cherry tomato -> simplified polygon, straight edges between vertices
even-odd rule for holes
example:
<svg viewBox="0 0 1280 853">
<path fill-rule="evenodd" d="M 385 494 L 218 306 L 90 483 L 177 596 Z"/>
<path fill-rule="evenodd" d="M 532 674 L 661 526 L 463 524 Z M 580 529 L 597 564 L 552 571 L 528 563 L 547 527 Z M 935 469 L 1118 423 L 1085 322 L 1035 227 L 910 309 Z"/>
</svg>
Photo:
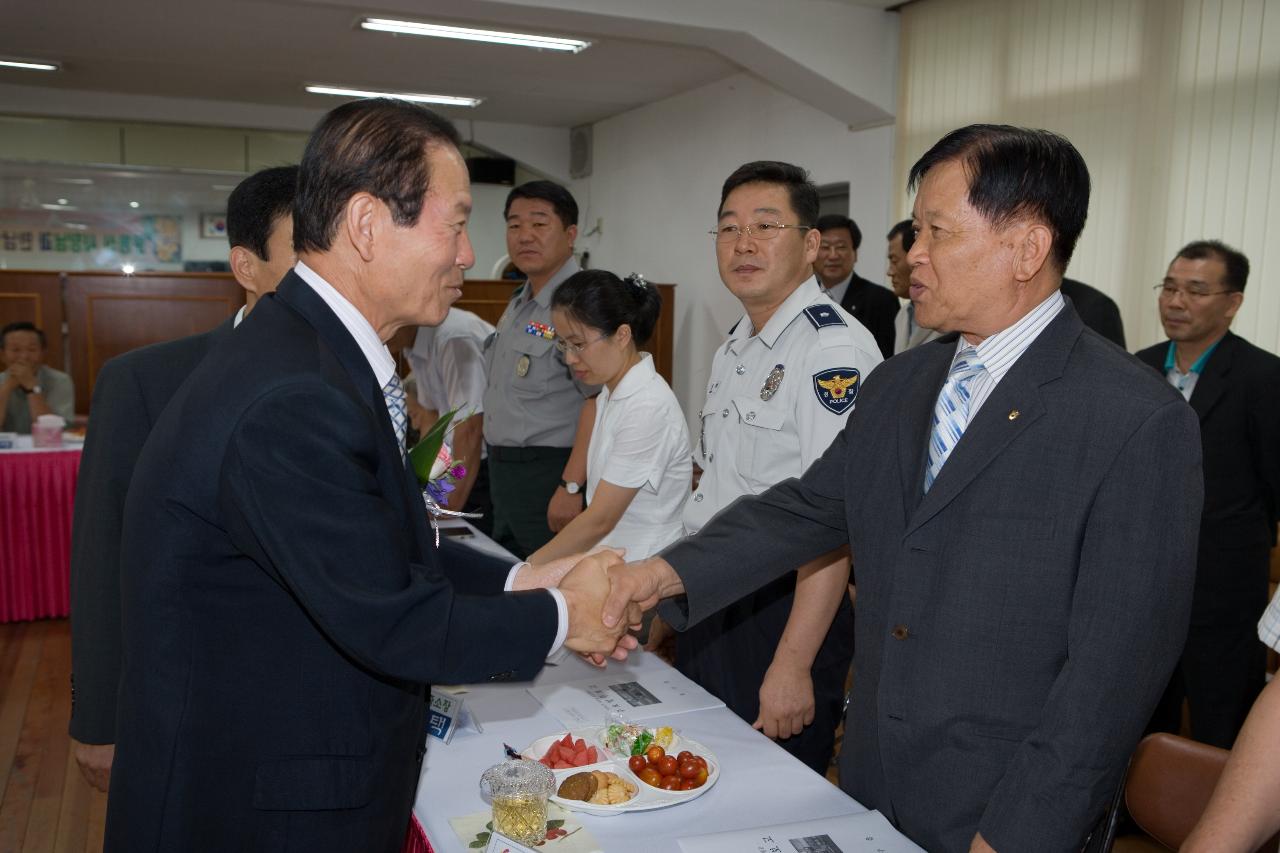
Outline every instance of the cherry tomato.
<svg viewBox="0 0 1280 853">
<path fill-rule="evenodd" d="M 695 755 L 691 758 L 700 765 L 703 769 L 708 769 L 708 765 L 706 760 L 703 756 Z"/>
<path fill-rule="evenodd" d="M 660 787 L 661 783 L 661 776 L 654 767 L 650 766 L 644 768 L 638 775 L 641 780 L 647 784 L 654 787 Z"/>
<path fill-rule="evenodd" d="M 646 755 L 649 763 L 656 766 L 665 755 L 665 750 L 660 745 L 652 745 L 646 750 Z"/>
<path fill-rule="evenodd" d="M 682 763 L 692 758 L 693 758 L 693 754 L 686 750 L 679 752 L 677 760 Z"/>
<path fill-rule="evenodd" d="M 686 791 L 695 789 L 699 786 L 694 779 L 688 778 L 681 780 L 679 790 Z"/>
<path fill-rule="evenodd" d="M 697 784 L 697 786 L 700 786 L 706 782 L 708 777 L 708 770 L 704 767 L 700 767 L 697 774 L 692 778 Z"/>
<path fill-rule="evenodd" d="M 677 775 L 679 765 L 675 757 L 668 755 L 664 755 L 657 764 L 660 775 L 665 776 Z"/>
<path fill-rule="evenodd" d="M 648 767 L 648 762 L 644 756 L 637 755 L 629 757 L 628 765 L 631 771 L 639 776 L 645 768 Z"/>
<path fill-rule="evenodd" d="M 680 780 L 677 776 L 665 776 L 661 778 L 660 787 L 665 790 L 679 790 Z"/>
<path fill-rule="evenodd" d="M 701 767 L 694 761 L 690 759 L 686 759 L 679 762 L 678 773 L 684 779 L 691 779 L 697 776 Z"/>
</svg>

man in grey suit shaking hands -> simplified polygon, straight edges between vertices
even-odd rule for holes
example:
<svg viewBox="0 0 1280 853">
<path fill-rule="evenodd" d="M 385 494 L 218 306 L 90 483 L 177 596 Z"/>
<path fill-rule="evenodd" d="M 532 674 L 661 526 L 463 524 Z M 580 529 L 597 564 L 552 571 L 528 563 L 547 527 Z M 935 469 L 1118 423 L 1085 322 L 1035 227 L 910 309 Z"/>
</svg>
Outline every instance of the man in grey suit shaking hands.
<svg viewBox="0 0 1280 853">
<path fill-rule="evenodd" d="M 1178 394 L 1132 358 L 1086 329 L 1058 289 L 1088 211 L 1089 175 L 1082 157 L 1067 140 L 1046 131 L 979 125 L 956 130 L 939 141 L 910 171 L 915 200 L 910 295 L 921 324 L 949 334 L 885 362 L 866 382 L 853 415 L 831 446 L 803 475 L 738 503 L 659 556 L 612 572 L 606 624 L 630 601 L 651 607 L 664 597 L 663 616 L 680 630 L 750 587 L 848 541 L 857 589 L 854 683 L 840 763 L 842 788 L 930 851 L 1078 851 L 1103 811 L 1182 646 L 1188 623 L 1202 485 L 1196 417 Z"/>
</svg>

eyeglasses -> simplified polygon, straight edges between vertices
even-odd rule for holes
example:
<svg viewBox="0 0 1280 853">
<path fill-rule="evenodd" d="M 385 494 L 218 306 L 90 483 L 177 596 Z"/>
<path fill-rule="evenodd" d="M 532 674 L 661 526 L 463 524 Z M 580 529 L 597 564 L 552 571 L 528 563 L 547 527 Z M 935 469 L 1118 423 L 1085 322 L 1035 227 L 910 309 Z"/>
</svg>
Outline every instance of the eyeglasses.
<svg viewBox="0 0 1280 853">
<path fill-rule="evenodd" d="M 716 242 L 723 243 L 736 242 L 744 233 L 748 236 L 760 240 L 768 240 L 777 237 L 783 229 L 797 229 L 806 231 L 811 230 L 811 226 L 783 224 L 776 222 L 762 222 L 752 223 L 745 226 L 731 225 L 724 225 L 707 232 L 715 237 Z"/>
<path fill-rule="evenodd" d="M 563 354 L 572 354 L 576 357 L 581 355 L 584 350 L 595 343 L 612 336 L 606 334 L 583 344 L 573 344 L 560 337 L 554 338 L 554 345 L 559 352 Z"/>
<path fill-rule="evenodd" d="M 1172 299 L 1175 295 L 1180 294 L 1186 298 L 1198 300 L 1212 296 L 1237 292 L 1230 289 L 1212 291 L 1197 287 L 1191 287 L 1183 288 L 1170 285 L 1161 282 L 1153 287 L 1159 298 L 1166 299 Z"/>
</svg>

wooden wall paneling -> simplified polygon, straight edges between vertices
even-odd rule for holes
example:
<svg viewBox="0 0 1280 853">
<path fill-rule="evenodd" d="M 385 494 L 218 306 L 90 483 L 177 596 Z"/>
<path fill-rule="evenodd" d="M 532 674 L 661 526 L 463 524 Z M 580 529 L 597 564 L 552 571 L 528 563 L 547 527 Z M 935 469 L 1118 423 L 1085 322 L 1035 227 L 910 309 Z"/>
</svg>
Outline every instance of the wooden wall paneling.
<svg viewBox="0 0 1280 853">
<path fill-rule="evenodd" d="M 477 315 L 492 324 L 496 325 L 516 289 L 520 286 L 520 282 L 509 280 L 468 280 L 463 284 L 463 295 L 456 305 Z"/>
<path fill-rule="evenodd" d="M 0 327 L 16 321 L 30 321 L 44 331 L 48 344 L 45 363 L 58 370 L 65 370 L 64 343 L 62 330 L 64 318 L 61 279 L 63 274 L 56 272 L 0 270 Z"/>
<path fill-rule="evenodd" d="M 513 292 L 521 283 L 511 280 L 469 280 L 465 280 L 462 297 L 455 306 L 470 311 L 496 326 Z M 670 385 L 673 381 L 675 294 L 676 284 L 656 284 L 662 298 L 662 308 L 659 319 L 651 339 L 643 349 L 653 354 L 656 369 Z"/>
<path fill-rule="evenodd" d="M 168 273 L 127 275 L 103 273 L 88 274 L 68 273 L 65 296 L 71 347 L 71 372 L 76 388 L 76 412 L 88 412 L 95 378 L 103 363 L 115 356 L 141 346 L 208 331 L 236 312 L 244 303 L 244 293 L 231 274 L 225 273 Z"/>
</svg>

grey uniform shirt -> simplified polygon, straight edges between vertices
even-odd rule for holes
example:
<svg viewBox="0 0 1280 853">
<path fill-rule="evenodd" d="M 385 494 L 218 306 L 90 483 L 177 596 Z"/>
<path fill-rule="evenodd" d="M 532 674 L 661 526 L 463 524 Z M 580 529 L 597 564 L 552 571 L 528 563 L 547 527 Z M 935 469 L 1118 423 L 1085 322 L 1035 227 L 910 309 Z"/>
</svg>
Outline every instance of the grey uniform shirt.
<svg viewBox="0 0 1280 853">
<path fill-rule="evenodd" d="M 572 256 L 534 297 L 527 281 L 513 295 L 485 347 L 487 384 L 483 400 L 485 442 L 491 446 L 514 447 L 542 446 L 551 447 L 572 447 L 579 413 L 584 399 L 598 392 L 598 387 L 577 382 L 553 343 L 554 329 L 550 307 L 552 296 L 559 285 L 581 268 Z"/>
<path fill-rule="evenodd" d="M 42 364 L 37 371 L 37 384 L 41 387 L 45 401 L 53 413 L 63 417 L 69 425 L 74 416 L 75 397 L 73 381 L 68 374 Z M 2 431 L 30 434 L 32 421 L 26 392 L 16 387 L 10 394 L 0 427 Z M 0 371 L 0 385 L 7 381 L 7 371 Z"/>
<path fill-rule="evenodd" d="M 758 494 L 784 479 L 800 476 L 831 444 L 853 407 L 862 380 L 883 358 L 871 333 L 830 298 L 815 278 L 810 278 L 787 298 L 757 335 L 744 314 L 714 356 L 694 458 L 704 470 L 696 493 L 686 502 L 683 518 L 686 534 L 698 531 L 713 515 L 744 494 Z"/>
</svg>

